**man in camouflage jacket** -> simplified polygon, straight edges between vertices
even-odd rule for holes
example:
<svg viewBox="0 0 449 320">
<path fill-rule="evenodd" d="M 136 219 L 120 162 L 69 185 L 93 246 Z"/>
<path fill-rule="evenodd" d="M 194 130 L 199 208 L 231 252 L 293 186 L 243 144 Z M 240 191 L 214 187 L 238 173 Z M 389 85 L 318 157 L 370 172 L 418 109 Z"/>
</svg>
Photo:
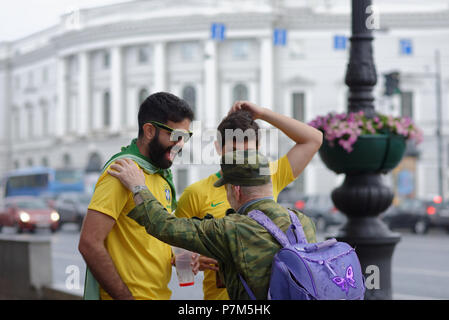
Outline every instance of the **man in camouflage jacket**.
<svg viewBox="0 0 449 320">
<path fill-rule="evenodd" d="M 133 192 L 135 201 L 137 206 L 127 215 L 144 227 L 148 233 L 166 243 L 208 256 L 217 260 L 229 295 L 231 299 L 250 299 L 239 278 L 239 274 L 243 277 L 253 292 L 257 299 L 267 299 L 273 257 L 281 248 L 280 244 L 261 226 L 255 221 L 246 215 L 250 212 L 257 209 L 265 213 L 282 231 L 286 232 L 291 223 L 288 211 L 273 200 L 270 176 L 267 172 L 268 160 L 254 150 L 240 150 L 223 155 L 221 167 L 223 173 L 222 178 L 215 183 L 216 187 L 226 185 L 227 197 L 234 210 L 228 210 L 227 216 L 222 219 L 206 218 L 202 220 L 195 218 L 178 218 L 168 213 L 164 207 L 159 203 L 146 187 L 140 187 L 139 170 L 133 163 L 126 160 L 119 160 L 111 167 L 110 174 L 120 179 L 123 184 Z M 315 226 L 310 218 L 299 212 L 295 211 L 300 220 L 309 243 L 316 242 Z M 244 159 L 243 163 L 237 158 Z"/>
</svg>

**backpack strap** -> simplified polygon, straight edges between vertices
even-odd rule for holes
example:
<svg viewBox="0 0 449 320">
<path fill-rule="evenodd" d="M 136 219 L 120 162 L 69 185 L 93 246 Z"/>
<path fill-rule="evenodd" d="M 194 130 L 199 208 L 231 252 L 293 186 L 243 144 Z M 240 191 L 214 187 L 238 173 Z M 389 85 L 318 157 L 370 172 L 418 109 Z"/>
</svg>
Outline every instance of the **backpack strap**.
<svg viewBox="0 0 449 320">
<path fill-rule="evenodd" d="M 254 210 L 250 212 L 249 211 L 248 216 L 257 222 L 267 230 L 282 246 L 282 247 L 286 247 L 289 243 L 288 239 L 284 232 L 268 217 L 262 212 L 258 210 Z"/>
<path fill-rule="evenodd" d="M 294 227 L 294 232 L 296 236 L 297 242 L 299 244 L 304 243 L 304 244 L 308 243 L 307 238 L 305 234 L 301 223 L 298 217 L 293 211 L 289 210 L 288 209 L 292 223 Z"/>
<path fill-rule="evenodd" d="M 256 300 L 256 298 L 254 294 L 246 282 L 240 274 L 238 274 L 239 277 L 245 289 L 251 300 Z"/>
</svg>

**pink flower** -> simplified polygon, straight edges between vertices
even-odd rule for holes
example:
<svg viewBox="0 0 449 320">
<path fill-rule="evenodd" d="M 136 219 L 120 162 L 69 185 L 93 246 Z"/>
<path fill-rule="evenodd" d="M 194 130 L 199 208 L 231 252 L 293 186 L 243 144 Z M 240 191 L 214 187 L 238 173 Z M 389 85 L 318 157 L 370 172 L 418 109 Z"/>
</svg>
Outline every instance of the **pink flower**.
<svg viewBox="0 0 449 320">
<path fill-rule="evenodd" d="M 324 116 L 319 116 L 308 124 L 322 131 L 326 140 L 330 145 L 334 146 L 335 141 L 344 149 L 348 152 L 352 152 L 354 143 L 356 142 L 361 134 L 380 134 L 389 133 L 400 135 L 407 139 L 415 141 L 417 144 L 423 141 L 422 131 L 414 125 L 413 121 L 408 117 L 400 118 L 396 118 L 390 115 L 387 116 L 380 114 L 371 119 L 365 117 L 363 110 L 355 113 L 345 113 L 337 114 L 332 112 Z"/>
</svg>

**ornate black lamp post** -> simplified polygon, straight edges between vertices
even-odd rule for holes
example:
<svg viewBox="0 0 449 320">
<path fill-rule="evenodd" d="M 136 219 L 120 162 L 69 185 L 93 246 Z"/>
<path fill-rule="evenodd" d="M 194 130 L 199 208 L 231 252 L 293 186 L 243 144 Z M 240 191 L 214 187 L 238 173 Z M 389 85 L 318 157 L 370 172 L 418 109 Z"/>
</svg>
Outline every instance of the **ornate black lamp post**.
<svg viewBox="0 0 449 320">
<path fill-rule="evenodd" d="M 377 216 L 391 205 L 394 194 L 388 187 L 382 184 L 380 173 L 368 172 L 347 173 L 343 184 L 332 192 L 332 199 L 337 208 L 348 216 L 348 222 L 340 230 L 337 238 L 356 247 L 356 251 L 360 259 L 363 271 L 373 272 L 373 276 L 379 276 L 378 288 L 374 283 L 374 288 L 367 288 L 365 299 L 392 299 L 391 278 L 391 267 L 392 257 L 395 246 L 400 240 L 400 235 L 391 232 L 385 224 Z M 352 31 L 350 56 L 345 81 L 349 88 L 348 107 L 348 112 L 364 111 L 367 117 L 374 117 L 374 98 L 372 91 L 377 82 L 376 70 L 373 58 L 372 45 L 373 38 L 372 31 L 367 24 L 370 10 L 366 10 L 372 4 L 372 0 L 352 0 Z M 378 275 L 374 273 L 379 270 Z M 370 277 L 369 273 L 365 276 Z"/>
</svg>

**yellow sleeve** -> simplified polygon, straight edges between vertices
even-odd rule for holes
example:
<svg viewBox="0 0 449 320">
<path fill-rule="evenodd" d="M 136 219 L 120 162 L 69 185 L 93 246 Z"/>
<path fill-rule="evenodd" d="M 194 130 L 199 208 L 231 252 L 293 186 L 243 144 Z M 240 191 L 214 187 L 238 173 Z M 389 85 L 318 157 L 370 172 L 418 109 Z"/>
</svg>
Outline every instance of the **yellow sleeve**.
<svg viewBox="0 0 449 320">
<path fill-rule="evenodd" d="M 199 193 L 194 190 L 191 185 L 190 187 L 185 188 L 181 196 L 178 200 L 177 208 L 174 213 L 176 217 L 181 218 L 187 218 L 198 217 L 200 214 L 199 203 L 200 205 Z"/>
<path fill-rule="evenodd" d="M 279 159 L 275 161 L 270 163 L 271 177 L 272 178 L 273 192 L 274 199 L 277 200 L 278 194 L 288 185 L 295 180 L 287 155 L 285 155 Z"/>
<path fill-rule="evenodd" d="M 113 177 L 107 173 L 106 169 L 98 180 L 96 185 L 95 190 L 88 208 L 89 209 L 97 211 L 112 217 L 113 219 L 117 220 L 129 201 L 131 194 L 121 183 L 117 178 Z"/>
</svg>

